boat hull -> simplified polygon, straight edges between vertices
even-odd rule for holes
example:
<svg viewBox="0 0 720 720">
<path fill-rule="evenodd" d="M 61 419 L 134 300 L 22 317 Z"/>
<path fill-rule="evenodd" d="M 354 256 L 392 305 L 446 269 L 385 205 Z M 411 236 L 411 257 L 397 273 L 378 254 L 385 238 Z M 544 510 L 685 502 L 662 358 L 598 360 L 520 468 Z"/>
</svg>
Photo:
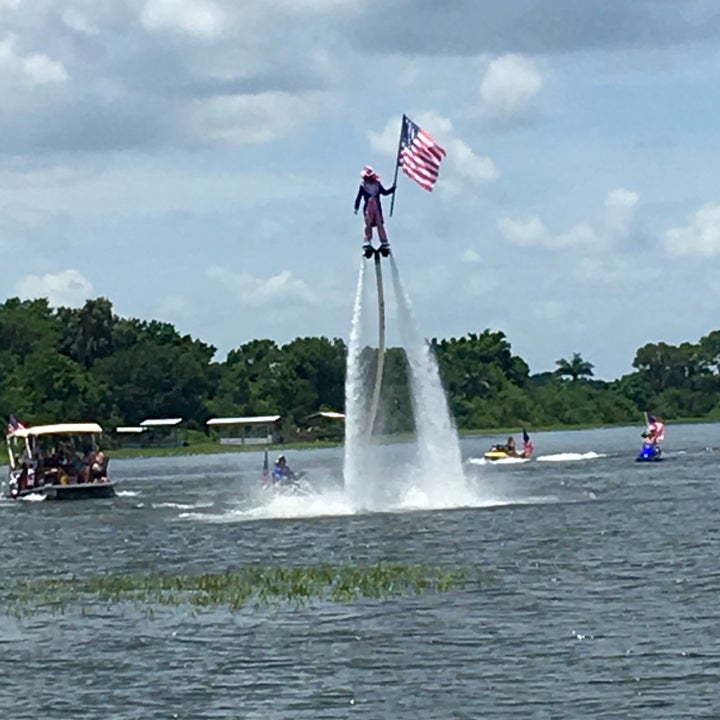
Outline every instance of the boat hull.
<svg viewBox="0 0 720 720">
<path fill-rule="evenodd" d="M 95 499 L 102 498 L 111 498 L 116 496 L 115 483 L 111 482 L 96 482 L 94 483 L 70 484 L 64 485 L 58 484 L 46 485 L 35 488 L 27 488 L 20 491 L 11 498 L 18 499 L 30 496 L 43 497 L 48 500 L 58 500 L 56 501 Z"/>
</svg>

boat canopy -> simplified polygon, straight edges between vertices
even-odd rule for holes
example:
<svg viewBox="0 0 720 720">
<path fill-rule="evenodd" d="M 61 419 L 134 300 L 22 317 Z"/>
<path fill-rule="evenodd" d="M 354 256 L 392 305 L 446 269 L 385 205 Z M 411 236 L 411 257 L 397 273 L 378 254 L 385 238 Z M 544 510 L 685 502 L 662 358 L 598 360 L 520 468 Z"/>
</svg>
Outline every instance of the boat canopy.
<svg viewBox="0 0 720 720">
<path fill-rule="evenodd" d="M 338 420 L 344 420 L 346 416 L 342 413 L 334 411 L 321 411 L 312 414 L 305 417 L 306 420 L 312 419 L 318 417 L 322 417 L 327 419 Z"/>
<path fill-rule="evenodd" d="M 273 415 L 269 416 L 239 417 L 213 418 L 207 421 L 207 426 L 226 425 L 246 425 L 272 423 L 276 422 L 280 419 L 281 415 Z"/>
<path fill-rule="evenodd" d="M 20 428 L 14 431 L 11 436 L 20 438 L 35 437 L 43 435 L 56 435 L 65 434 L 69 435 L 86 434 L 99 434 L 103 432 L 101 426 L 96 423 L 62 423 L 58 424 L 36 426 L 25 428 Z"/>
</svg>

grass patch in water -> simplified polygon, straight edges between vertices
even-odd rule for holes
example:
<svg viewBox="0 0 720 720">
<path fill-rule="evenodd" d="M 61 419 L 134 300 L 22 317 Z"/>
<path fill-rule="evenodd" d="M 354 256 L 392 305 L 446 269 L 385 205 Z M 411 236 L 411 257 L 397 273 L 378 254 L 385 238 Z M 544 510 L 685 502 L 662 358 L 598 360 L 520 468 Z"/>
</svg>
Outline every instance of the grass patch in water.
<svg viewBox="0 0 720 720">
<path fill-rule="evenodd" d="M 345 566 L 317 565 L 301 567 L 276 567 L 252 565 L 222 572 L 197 575 L 102 575 L 79 578 L 52 578 L 21 582 L 10 588 L 6 586 L 4 604 L 22 615 L 48 610 L 63 611 L 67 608 L 83 608 L 95 603 L 110 605 L 130 602 L 145 607 L 162 606 L 226 607 L 233 611 L 253 603 L 257 606 L 291 603 L 302 605 L 318 600 L 346 603 L 361 599 L 385 600 L 431 592 L 445 592 L 465 585 L 468 579 L 465 570 L 416 565 L 405 565 L 382 562 L 372 566 Z"/>
</svg>

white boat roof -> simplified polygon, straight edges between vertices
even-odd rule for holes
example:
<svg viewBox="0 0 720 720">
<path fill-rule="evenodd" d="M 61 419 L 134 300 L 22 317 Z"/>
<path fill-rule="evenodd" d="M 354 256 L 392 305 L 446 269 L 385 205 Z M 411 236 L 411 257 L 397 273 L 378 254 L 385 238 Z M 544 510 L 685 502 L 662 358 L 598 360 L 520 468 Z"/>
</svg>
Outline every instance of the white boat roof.
<svg viewBox="0 0 720 720">
<path fill-rule="evenodd" d="M 15 430 L 12 434 L 13 437 L 19 437 L 24 438 L 32 436 L 63 434 L 73 435 L 78 434 L 99 434 L 103 432 L 101 426 L 96 423 L 62 423 L 58 424 L 35 426 Z"/>
<path fill-rule="evenodd" d="M 141 422 L 139 426 L 143 427 L 173 426 L 182 422 L 182 418 L 169 418 L 165 419 L 147 419 Z"/>
<path fill-rule="evenodd" d="M 310 415 L 305 418 L 310 419 L 317 417 L 322 417 L 330 419 L 345 419 L 345 415 L 342 413 L 334 411 L 321 411 Z"/>
<path fill-rule="evenodd" d="M 273 423 L 279 420 L 281 416 L 279 415 L 271 415 L 267 416 L 234 417 L 220 418 L 212 418 L 205 423 L 210 426 L 217 425 L 230 425 L 253 424 L 262 424 Z"/>
<path fill-rule="evenodd" d="M 116 428 L 116 433 L 142 433 L 147 431 L 148 429 L 147 427 L 135 426 L 122 426 Z"/>
</svg>

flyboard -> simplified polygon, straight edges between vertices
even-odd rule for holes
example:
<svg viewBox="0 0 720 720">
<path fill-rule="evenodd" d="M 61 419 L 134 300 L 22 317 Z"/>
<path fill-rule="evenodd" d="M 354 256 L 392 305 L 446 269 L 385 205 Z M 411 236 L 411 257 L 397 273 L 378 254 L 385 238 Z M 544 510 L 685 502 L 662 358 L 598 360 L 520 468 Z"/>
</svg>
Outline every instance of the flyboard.
<svg viewBox="0 0 720 720">
<path fill-rule="evenodd" d="M 389 246 L 381 246 L 377 249 L 370 245 L 362 250 L 366 259 L 374 258 L 376 275 L 378 302 L 378 330 L 379 334 L 378 349 L 378 357 L 376 366 L 375 381 L 373 393 L 368 417 L 367 432 L 368 440 L 371 436 L 377 416 L 384 367 L 385 351 L 385 312 L 384 291 L 380 258 L 389 256 L 390 252 Z"/>
<path fill-rule="evenodd" d="M 389 246 L 381 246 L 378 248 L 374 248 L 371 244 L 363 249 L 363 253 L 366 259 L 370 259 L 374 255 L 377 262 L 379 262 L 379 256 L 388 257 L 390 254 L 390 250 Z"/>
</svg>

